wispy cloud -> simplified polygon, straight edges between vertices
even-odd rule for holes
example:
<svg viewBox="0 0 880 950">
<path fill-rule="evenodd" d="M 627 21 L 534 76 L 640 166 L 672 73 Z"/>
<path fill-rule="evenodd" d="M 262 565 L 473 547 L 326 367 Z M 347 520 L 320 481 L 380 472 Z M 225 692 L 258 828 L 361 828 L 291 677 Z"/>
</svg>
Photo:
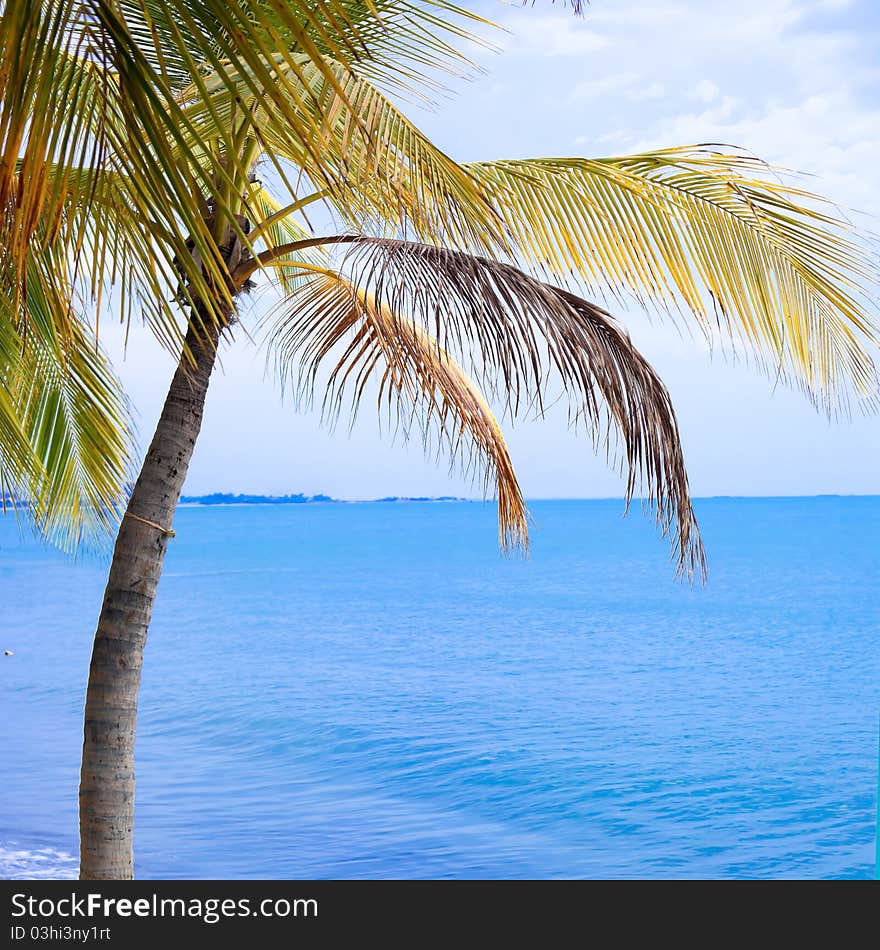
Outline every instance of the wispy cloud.
<svg viewBox="0 0 880 950">
<path fill-rule="evenodd" d="M 632 0 L 593 0 L 583 20 L 535 9 L 510 11 L 501 20 L 514 33 L 509 42 L 510 62 L 500 64 L 505 76 L 517 74 L 508 98 L 522 113 L 540 83 L 548 121 L 566 123 L 568 134 L 563 141 L 585 150 L 616 148 L 623 150 L 711 141 L 736 144 L 777 163 L 818 175 L 817 189 L 833 192 L 842 203 L 871 208 L 880 207 L 880 181 L 865 172 L 865 157 L 880 144 L 880 32 L 877 28 L 880 12 L 867 0 L 755 0 L 734 4 L 721 0 L 680 0 L 668 3 Z M 874 20 L 874 31 L 858 27 L 866 17 Z"/>
<path fill-rule="evenodd" d="M 512 32 L 500 43 L 508 53 L 536 54 L 542 57 L 568 57 L 594 53 L 607 48 L 610 42 L 609 37 L 592 29 L 583 21 L 564 14 L 557 15 L 531 16 L 525 13 L 517 13 L 502 20 L 504 26 Z"/>
<path fill-rule="evenodd" d="M 627 94 L 627 98 L 631 101 L 635 102 L 660 98 L 667 94 L 667 87 L 662 83 L 655 81 L 643 87 L 631 91 Z"/>
<path fill-rule="evenodd" d="M 701 79 L 694 88 L 693 93 L 694 97 L 704 102 L 710 102 L 717 98 L 720 92 L 719 88 L 713 81 L 706 79 Z"/>
<path fill-rule="evenodd" d="M 567 100 L 568 104 L 603 98 L 629 88 L 639 82 L 640 78 L 639 74 L 634 72 L 627 72 L 615 75 L 610 75 L 582 80 L 575 84 Z"/>
</svg>

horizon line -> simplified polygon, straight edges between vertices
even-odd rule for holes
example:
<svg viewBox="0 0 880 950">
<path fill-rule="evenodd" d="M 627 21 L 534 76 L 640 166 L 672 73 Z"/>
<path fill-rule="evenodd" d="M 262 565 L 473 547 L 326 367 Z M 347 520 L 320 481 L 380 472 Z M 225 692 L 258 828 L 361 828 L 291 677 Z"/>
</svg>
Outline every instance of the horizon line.
<svg viewBox="0 0 880 950">
<path fill-rule="evenodd" d="M 302 503 L 375 503 L 401 501 L 488 502 L 494 502 L 493 497 L 445 495 L 393 495 L 357 498 L 328 496 L 324 493 L 309 495 L 298 493 L 274 494 L 259 492 L 214 491 L 181 496 L 181 503 L 219 496 L 275 500 L 291 498 L 303 498 Z M 880 491 L 872 492 L 825 492 L 782 494 L 738 494 L 722 493 L 691 496 L 692 500 L 747 499 L 768 500 L 824 498 L 880 498 Z M 526 496 L 525 501 L 627 501 L 624 495 L 578 496 L 569 495 L 557 496 Z M 636 495 L 631 498 L 631 502 L 649 500 L 647 496 Z"/>
</svg>

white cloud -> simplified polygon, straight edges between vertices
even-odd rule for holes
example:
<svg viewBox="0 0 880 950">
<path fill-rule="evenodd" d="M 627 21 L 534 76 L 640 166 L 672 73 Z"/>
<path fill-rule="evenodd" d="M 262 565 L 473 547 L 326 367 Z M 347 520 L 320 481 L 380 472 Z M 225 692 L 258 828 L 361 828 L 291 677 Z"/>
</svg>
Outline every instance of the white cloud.
<svg viewBox="0 0 880 950">
<path fill-rule="evenodd" d="M 585 24 L 606 44 L 591 57 L 561 65 L 549 53 L 532 62 L 546 64 L 555 86 L 570 84 L 571 93 L 565 100 L 578 126 L 567 140 L 581 147 L 609 145 L 620 151 L 711 141 L 739 145 L 775 163 L 815 175 L 808 186 L 850 206 L 880 211 L 880 181 L 867 172 L 880 152 L 880 74 L 875 50 L 880 36 L 848 25 L 842 10 L 866 6 L 867 0 L 760 0 L 731 4 L 723 0 L 692 0 L 670 4 L 624 2 L 611 5 L 596 0 L 587 11 Z M 535 20 L 553 24 L 555 46 L 569 47 L 584 25 L 578 20 L 537 15 Z M 533 35 L 545 35 L 525 14 L 517 14 L 522 29 L 532 24 Z M 530 58 L 539 55 L 533 43 Z"/>
<path fill-rule="evenodd" d="M 704 102 L 710 102 L 717 98 L 720 92 L 719 87 L 712 81 L 705 79 L 701 79 L 696 85 L 694 89 L 694 97 Z"/>
<path fill-rule="evenodd" d="M 663 84 L 658 82 L 654 82 L 639 89 L 630 91 L 627 95 L 628 100 L 636 102 L 640 101 L 661 98 L 667 93 L 667 87 Z"/>
<path fill-rule="evenodd" d="M 536 54 L 549 57 L 569 57 L 598 52 L 607 48 L 610 42 L 608 37 L 589 28 L 583 20 L 577 20 L 566 14 L 545 16 L 520 13 L 505 20 L 503 25 L 513 33 L 501 43 L 509 54 Z"/>
<path fill-rule="evenodd" d="M 581 81 L 575 84 L 568 98 L 568 104 L 582 102 L 605 97 L 613 93 L 632 87 L 640 78 L 636 72 L 627 72 L 621 74 L 605 76 Z"/>
<path fill-rule="evenodd" d="M 847 207 L 876 213 L 880 208 L 880 191 L 876 177 L 866 173 L 880 154 L 880 109 L 867 109 L 847 92 L 838 90 L 824 95 L 815 94 L 795 104 L 772 100 L 761 110 L 747 111 L 741 101 L 728 96 L 704 111 L 680 113 L 659 124 L 651 136 L 626 143 L 634 151 L 678 143 L 716 142 L 739 145 L 774 163 L 811 176 L 803 185 L 810 190 L 824 194 Z"/>
</svg>

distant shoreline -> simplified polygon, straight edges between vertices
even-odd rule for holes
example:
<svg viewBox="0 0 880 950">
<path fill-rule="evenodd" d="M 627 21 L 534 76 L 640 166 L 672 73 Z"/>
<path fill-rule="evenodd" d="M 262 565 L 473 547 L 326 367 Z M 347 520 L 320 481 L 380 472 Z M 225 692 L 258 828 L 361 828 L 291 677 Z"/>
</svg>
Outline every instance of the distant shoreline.
<svg viewBox="0 0 880 950">
<path fill-rule="evenodd" d="M 258 505 L 347 504 L 406 503 L 434 503 L 469 502 L 475 500 L 456 496 L 390 496 L 373 499 L 354 500 L 348 499 L 338 499 L 322 494 L 311 496 L 300 494 L 279 496 L 265 495 L 247 495 L 227 493 L 214 493 L 214 494 L 194 496 L 181 496 L 180 507 L 236 507 Z"/>
<path fill-rule="evenodd" d="M 229 507 L 322 504 L 344 505 L 404 503 L 484 503 L 487 499 L 456 496 L 389 496 L 371 499 L 339 499 L 321 494 L 310 496 L 299 494 L 279 496 L 224 493 L 215 493 L 206 495 L 182 496 L 179 507 Z M 758 501 L 854 499 L 872 499 L 880 497 L 875 494 L 824 493 L 812 495 L 727 495 L 695 496 L 693 501 Z M 527 498 L 528 503 L 547 501 L 554 502 L 568 501 L 619 502 L 625 500 L 618 496 L 588 498 Z M 634 498 L 633 503 L 639 502 L 641 498 Z"/>
<path fill-rule="evenodd" d="M 302 494 L 278 496 L 225 493 L 215 493 L 207 495 L 183 495 L 178 507 L 195 508 L 332 504 L 337 505 L 386 504 L 491 503 L 493 498 L 453 496 L 391 496 L 369 499 L 338 499 L 323 494 L 308 496 Z M 711 495 L 693 496 L 694 502 L 729 501 L 791 501 L 844 499 L 849 500 L 861 499 L 868 500 L 880 498 L 879 493 L 823 493 L 806 495 Z M 525 499 L 528 504 L 548 502 L 625 502 L 621 496 L 571 497 L 542 497 L 536 496 Z M 13 514 L 17 511 L 26 511 L 30 505 L 27 501 L 0 496 L 0 514 Z M 633 504 L 643 501 L 642 497 L 634 497 Z"/>
</svg>

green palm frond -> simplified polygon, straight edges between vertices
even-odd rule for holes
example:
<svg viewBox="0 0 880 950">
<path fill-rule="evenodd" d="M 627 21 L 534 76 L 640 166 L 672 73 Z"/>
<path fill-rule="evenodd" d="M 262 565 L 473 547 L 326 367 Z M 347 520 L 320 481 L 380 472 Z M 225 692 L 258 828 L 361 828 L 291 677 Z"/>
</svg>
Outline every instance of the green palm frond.
<svg viewBox="0 0 880 950">
<path fill-rule="evenodd" d="M 26 504 L 30 516 L 44 536 L 72 550 L 84 539 L 104 541 L 115 524 L 129 483 L 131 440 L 129 409 L 118 383 L 88 330 L 69 311 L 69 300 L 55 297 L 55 281 L 45 279 L 38 262 L 32 259 L 29 264 L 27 313 L 30 318 L 22 334 L 13 333 L 15 318 L 7 299 L 0 308 L 0 326 L 5 343 L 0 352 L 0 411 L 5 403 L 10 406 L 20 432 L 30 452 L 31 462 L 24 465 L 7 454 L 8 444 L 3 437 L 0 458 L 1 477 L 9 492 Z"/>
<path fill-rule="evenodd" d="M 95 174 L 111 169 L 125 169 L 128 205 L 146 211 L 154 228 L 166 231 L 165 237 L 186 266 L 186 242 L 193 239 L 202 250 L 209 277 L 218 282 L 222 273 L 206 234 L 198 181 L 194 180 L 195 163 L 182 161 L 166 101 L 120 20 L 112 3 L 23 0 L 7 5 L 0 23 L 0 100 L 0 204 L 2 208 L 3 290 L 26 302 L 27 256 L 32 242 L 55 255 L 69 273 L 73 271 L 94 284 L 105 261 L 83 245 L 74 231 L 64 227 L 65 214 L 75 206 L 81 219 L 90 212 L 96 193 L 83 169 Z M 210 297 L 203 268 L 190 266 L 191 280 Z M 75 178 L 87 186 L 76 191 Z M 53 292 L 62 293 L 63 279 Z"/>
<path fill-rule="evenodd" d="M 175 243 L 164 224 L 152 216 L 149 205 L 139 194 L 137 185 L 127 173 L 105 168 L 53 166 L 48 169 L 47 178 L 63 199 L 59 220 L 54 234 L 38 234 L 33 240 L 34 246 L 42 246 L 56 261 L 54 273 L 61 282 L 59 293 L 68 281 L 73 284 L 70 291 L 90 302 L 98 320 L 111 300 L 113 316 L 120 322 L 129 323 L 135 315 L 148 325 L 165 345 L 177 352 L 180 346 L 181 303 L 178 294 L 186 273 L 173 251 Z"/>
<path fill-rule="evenodd" d="M 442 76 L 459 76 L 472 72 L 475 67 L 464 51 L 468 47 L 489 45 L 475 30 L 498 30 L 493 24 L 459 5 L 441 0 L 414 2 L 407 0 L 375 0 L 369 4 L 354 0 L 337 0 L 331 3 L 305 6 L 308 18 L 298 11 L 296 23 L 314 40 L 315 48 L 325 61 L 343 65 L 360 75 L 396 92 L 419 99 L 429 97 L 431 92 L 444 89 Z M 289 21 L 276 18 L 273 22 L 273 40 L 292 53 L 303 49 L 296 36 L 289 28 Z M 269 12 L 272 5 L 263 2 L 262 7 Z M 297 4 L 288 4 L 288 10 L 296 8 Z"/>
<path fill-rule="evenodd" d="M 65 175 L 48 182 L 52 168 L 117 172 L 126 203 L 140 215 L 161 260 L 182 272 L 181 291 L 191 302 L 196 296 L 217 317 L 232 305 L 219 246 L 239 229 L 242 198 L 255 159 L 269 147 L 263 134 L 284 147 L 267 150 L 273 161 L 290 157 L 322 187 L 329 185 L 344 207 L 354 206 L 351 166 L 365 171 L 367 152 L 388 150 L 378 139 L 363 144 L 373 134 L 363 101 L 354 106 L 348 97 L 359 93 L 349 70 L 402 82 L 401 58 L 412 64 L 408 81 L 417 90 L 431 68 L 453 69 L 466 61 L 456 46 L 472 39 L 464 25 L 480 19 L 441 0 L 413 3 L 390 0 L 367 4 L 328 0 L 317 5 L 295 0 L 283 4 L 261 0 L 24 0 L 6 5 L 0 23 L 0 199 L 3 244 L 21 293 L 24 287 L 26 246 L 39 233 L 55 247 L 61 238 L 57 229 L 71 197 Z M 391 186 L 374 189 L 370 209 L 384 219 L 421 214 L 409 191 Z M 487 213 L 475 183 L 446 158 L 442 185 L 454 200 L 480 205 L 474 220 Z M 325 145 L 340 105 L 357 130 L 352 154 Z M 148 318 L 172 347 L 178 346 L 183 333 L 161 305 Z M 105 279 L 101 254 L 81 254 L 76 271 L 94 285 Z M 82 215 L 90 211 L 96 192 L 79 190 L 74 199 Z M 242 100 L 226 109 L 224 98 L 243 94 Z M 201 116 L 186 106 L 195 97 Z M 78 255 L 82 246 L 74 242 L 67 250 Z M 399 42 L 398 63 L 391 54 Z"/>
<path fill-rule="evenodd" d="M 327 62 L 334 81 L 304 57 L 298 57 L 295 70 L 278 54 L 271 60 L 274 96 L 266 96 L 257 76 L 224 74 L 207 77 L 202 90 L 194 86 L 183 95 L 187 114 L 199 138 L 206 138 L 214 126 L 253 122 L 259 141 L 259 151 L 275 163 L 286 162 L 298 169 L 309 189 L 324 189 L 327 202 L 353 227 L 366 231 L 403 232 L 436 243 L 461 244 L 489 252 L 508 245 L 502 222 L 492 206 L 489 193 L 476 178 L 430 142 L 374 84 L 340 64 Z M 305 140 L 297 129 L 310 122 L 313 133 Z"/>
<path fill-rule="evenodd" d="M 11 322 L 0 319 L 0 496 L 4 512 L 9 496 L 16 500 L 31 496 L 25 486 L 45 486 L 45 471 L 25 429 L 20 406 L 16 398 L 20 380 L 26 371 L 22 358 L 22 341 L 14 331 Z"/>
<path fill-rule="evenodd" d="M 827 203 L 774 177 L 763 163 L 743 155 L 726 155 L 699 148 L 683 148 L 610 159 L 539 159 L 478 163 L 466 166 L 492 193 L 524 261 L 559 278 L 580 277 L 594 290 L 609 289 L 668 307 L 684 306 L 709 334 L 718 330 L 763 355 L 768 366 L 801 382 L 828 409 L 851 390 L 860 400 L 876 397 L 877 380 L 871 352 L 880 336 L 875 308 L 866 299 L 865 288 L 877 279 L 878 269 L 852 229 Z"/>
<path fill-rule="evenodd" d="M 28 244 L 40 228 L 52 233 L 56 229 L 64 199 L 47 182 L 47 172 L 53 163 L 63 166 L 86 166 L 96 161 L 104 146 L 103 123 L 99 116 L 107 95 L 101 88 L 100 50 L 95 47 L 91 24 L 81 16 L 80 4 L 72 2 L 41 3 L 36 0 L 5 4 L 0 23 L 0 207 L 2 214 L 0 221 L 5 274 L 18 279 L 9 289 L 18 296 L 24 289 Z"/>
</svg>

